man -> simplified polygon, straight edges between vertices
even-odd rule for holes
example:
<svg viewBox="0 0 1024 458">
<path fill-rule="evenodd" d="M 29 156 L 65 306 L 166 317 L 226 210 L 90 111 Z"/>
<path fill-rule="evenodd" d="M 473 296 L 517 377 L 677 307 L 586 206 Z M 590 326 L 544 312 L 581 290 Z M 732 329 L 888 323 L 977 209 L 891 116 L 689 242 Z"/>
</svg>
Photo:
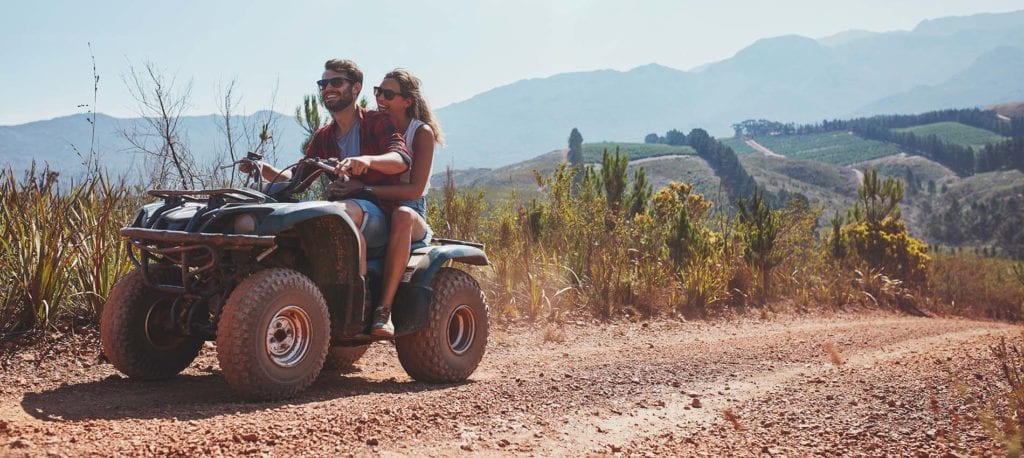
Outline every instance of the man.
<svg viewBox="0 0 1024 458">
<path fill-rule="evenodd" d="M 363 240 L 361 257 L 365 261 L 365 250 L 383 247 L 388 243 L 389 231 L 386 215 L 397 206 L 397 202 L 379 199 L 374 195 L 373 185 L 398 184 L 401 174 L 407 170 L 411 161 L 402 135 L 395 127 L 386 113 L 366 110 L 356 105 L 356 101 L 362 87 L 363 73 L 351 60 L 327 60 L 319 85 L 321 101 L 331 114 L 332 120 L 325 126 L 316 131 L 305 152 L 306 157 L 341 159 L 335 171 L 339 178 L 329 187 L 332 200 L 337 196 L 345 199 L 337 202 L 360 230 Z M 391 337 L 394 333 L 389 308 L 379 307 L 374 311 L 374 322 L 370 333 L 376 336 Z M 268 180 L 292 178 L 290 172 L 283 172 L 266 164 L 262 174 Z M 347 178 L 358 175 L 359 186 L 346 186 Z"/>
</svg>

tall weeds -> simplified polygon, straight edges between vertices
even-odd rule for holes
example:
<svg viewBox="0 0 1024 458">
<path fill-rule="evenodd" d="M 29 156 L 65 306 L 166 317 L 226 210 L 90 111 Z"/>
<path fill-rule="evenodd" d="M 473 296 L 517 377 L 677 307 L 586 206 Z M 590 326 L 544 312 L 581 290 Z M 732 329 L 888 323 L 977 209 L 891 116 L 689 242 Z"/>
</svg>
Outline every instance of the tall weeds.
<svg viewBox="0 0 1024 458">
<path fill-rule="evenodd" d="M 95 320 L 110 288 L 128 269 L 127 261 L 119 250 L 121 240 L 117 230 L 126 223 L 140 202 L 123 182 L 112 183 L 101 176 L 91 178 L 78 185 L 70 184 L 63 190 L 56 173 L 46 169 L 38 173 L 33 167 L 20 181 L 11 170 L 5 171 L 0 182 L 0 303 L 0 332 L 42 328 L 54 320 L 80 319 Z"/>
<path fill-rule="evenodd" d="M 815 224 L 822 210 L 799 203 L 773 211 L 773 243 L 753 232 L 764 228 L 715 208 L 687 184 L 672 183 L 654 193 L 642 183 L 628 186 L 620 166 L 618 179 L 589 169 L 561 166 L 550 177 L 536 176 L 541 197 L 524 202 L 515 195 L 488 203 L 484 189 L 458 189 L 450 171 L 441 193 L 432 197 L 427 218 L 438 237 L 485 242 L 491 266 L 476 272 L 498 316 L 556 319 L 581 312 L 603 317 L 628 316 L 636 318 L 672 314 L 698 317 L 756 305 L 770 310 L 792 306 L 797 311 L 851 307 L 895 307 L 914 312 L 921 303 L 943 313 L 1020 320 L 1024 297 L 1023 266 L 1006 261 L 969 255 L 938 255 L 928 267 L 925 287 L 911 287 L 884 263 L 877 266 L 858 256 L 859 250 L 838 250 L 857 238 L 847 225 L 820 240 Z M 113 284 L 130 269 L 118 232 L 144 201 L 142 190 L 97 174 L 79 183 L 63 183 L 54 172 L 34 170 L 19 179 L 10 169 L 0 176 L 0 333 L 42 328 L 56 320 L 95 320 Z M 903 243 L 910 237 L 902 233 L 892 240 Z M 622 158 L 605 157 L 609 164 Z M 647 205 L 632 205 L 642 199 Z"/>
</svg>

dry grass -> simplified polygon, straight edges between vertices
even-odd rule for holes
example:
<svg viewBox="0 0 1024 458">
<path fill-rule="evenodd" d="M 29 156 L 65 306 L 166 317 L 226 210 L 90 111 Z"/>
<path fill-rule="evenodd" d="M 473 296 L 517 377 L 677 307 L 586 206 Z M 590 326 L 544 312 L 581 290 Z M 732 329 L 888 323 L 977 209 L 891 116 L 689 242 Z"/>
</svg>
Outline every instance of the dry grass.
<svg viewBox="0 0 1024 458">
<path fill-rule="evenodd" d="M 567 339 L 565 331 L 563 327 L 554 324 L 550 324 L 544 329 L 543 338 L 544 342 L 547 343 L 551 342 L 556 343 L 564 343 Z"/>
<path fill-rule="evenodd" d="M 722 411 L 723 417 L 732 425 L 735 430 L 741 431 L 747 429 L 740 421 L 740 417 L 733 412 L 731 408 L 727 408 Z"/>
<path fill-rule="evenodd" d="M 428 219 L 439 236 L 484 242 L 492 265 L 475 271 L 497 316 L 559 322 L 572 315 L 643 318 L 671 315 L 693 316 L 728 315 L 751 306 L 751 298 L 763 296 L 766 278 L 744 257 L 747 227 L 716 209 L 690 186 L 675 183 L 657 192 L 646 210 L 633 216 L 611 208 L 600 185 L 582 179 L 575 171 L 561 166 L 549 177 L 536 176 L 542 198 L 522 203 L 515 194 L 489 204 L 483 189 L 458 189 L 451 173 L 439 199 L 432 199 Z M 43 328 L 55 322 L 94 321 L 112 285 L 130 268 L 117 233 L 144 201 L 141 191 L 104 177 L 92 177 L 80 183 L 64 183 L 50 171 L 32 172 L 19 180 L 9 169 L 0 180 L 0 333 Z M 899 309 L 913 313 L 926 305 L 938 312 L 968 316 L 1019 320 L 1024 296 L 1024 265 L 969 254 L 937 255 L 928 272 L 928 288 L 912 290 L 900 280 L 856 260 L 834 261 L 813 229 L 820 210 L 796 206 L 783 212 L 785 231 L 778 247 L 787 253 L 768 277 L 773 291 L 762 311 L 767 316 L 789 306 L 794 313 L 862 307 Z"/>
<path fill-rule="evenodd" d="M 841 356 L 834 342 L 830 341 L 826 341 L 823 345 L 823 347 L 831 362 L 836 368 L 844 364 L 845 362 Z"/>
<path fill-rule="evenodd" d="M 959 315 L 1018 321 L 1022 319 L 1022 306 L 1024 306 L 1024 282 L 1017 281 L 1017 275 L 1012 262 L 1002 259 L 985 257 L 969 253 L 935 255 L 929 274 L 929 292 L 935 308 L 946 313 Z"/>
<path fill-rule="evenodd" d="M 1019 344 L 1007 343 L 1007 339 L 1001 338 L 1000 343 L 991 347 L 992 353 L 1002 369 L 1003 381 L 1007 387 L 1007 392 L 1003 400 L 1005 405 L 993 406 L 990 413 L 983 415 L 981 419 L 991 434 L 1000 440 L 1006 449 L 1008 456 L 1019 457 L 1024 451 L 1024 352 Z"/>
</svg>

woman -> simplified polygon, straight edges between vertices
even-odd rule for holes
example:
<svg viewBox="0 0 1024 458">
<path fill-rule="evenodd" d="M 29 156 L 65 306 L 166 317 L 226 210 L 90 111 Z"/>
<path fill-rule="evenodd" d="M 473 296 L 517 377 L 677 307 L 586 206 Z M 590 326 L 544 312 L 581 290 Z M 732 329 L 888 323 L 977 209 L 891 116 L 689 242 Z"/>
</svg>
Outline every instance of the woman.
<svg viewBox="0 0 1024 458">
<path fill-rule="evenodd" d="M 380 199 L 401 201 L 401 205 L 390 213 L 391 230 L 384 263 L 382 289 L 371 332 L 374 336 L 389 337 L 394 336 L 394 328 L 390 318 L 392 302 L 410 256 L 410 249 L 413 242 L 429 243 L 432 233 L 426 221 L 426 197 L 435 144 L 442 144 L 442 134 L 438 124 L 420 91 L 421 81 L 406 70 L 399 68 L 387 73 L 379 86 L 374 89 L 378 110 L 389 114 L 394 124 L 404 136 L 412 158 L 411 168 L 403 174 L 400 184 L 374 187 L 374 192 Z"/>
</svg>

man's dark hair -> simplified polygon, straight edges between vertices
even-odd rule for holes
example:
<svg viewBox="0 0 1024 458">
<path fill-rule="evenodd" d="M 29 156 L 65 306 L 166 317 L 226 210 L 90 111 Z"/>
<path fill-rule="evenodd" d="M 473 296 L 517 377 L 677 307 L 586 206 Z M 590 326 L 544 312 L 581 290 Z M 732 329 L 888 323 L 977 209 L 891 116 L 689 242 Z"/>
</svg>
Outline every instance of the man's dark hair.
<svg viewBox="0 0 1024 458">
<path fill-rule="evenodd" d="M 355 62 L 345 59 L 332 59 L 327 61 L 324 66 L 325 70 L 332 70 L 344 74 L 354 82 L 362 84 L 363 80 L 363 74 Z"/>
</svg>

